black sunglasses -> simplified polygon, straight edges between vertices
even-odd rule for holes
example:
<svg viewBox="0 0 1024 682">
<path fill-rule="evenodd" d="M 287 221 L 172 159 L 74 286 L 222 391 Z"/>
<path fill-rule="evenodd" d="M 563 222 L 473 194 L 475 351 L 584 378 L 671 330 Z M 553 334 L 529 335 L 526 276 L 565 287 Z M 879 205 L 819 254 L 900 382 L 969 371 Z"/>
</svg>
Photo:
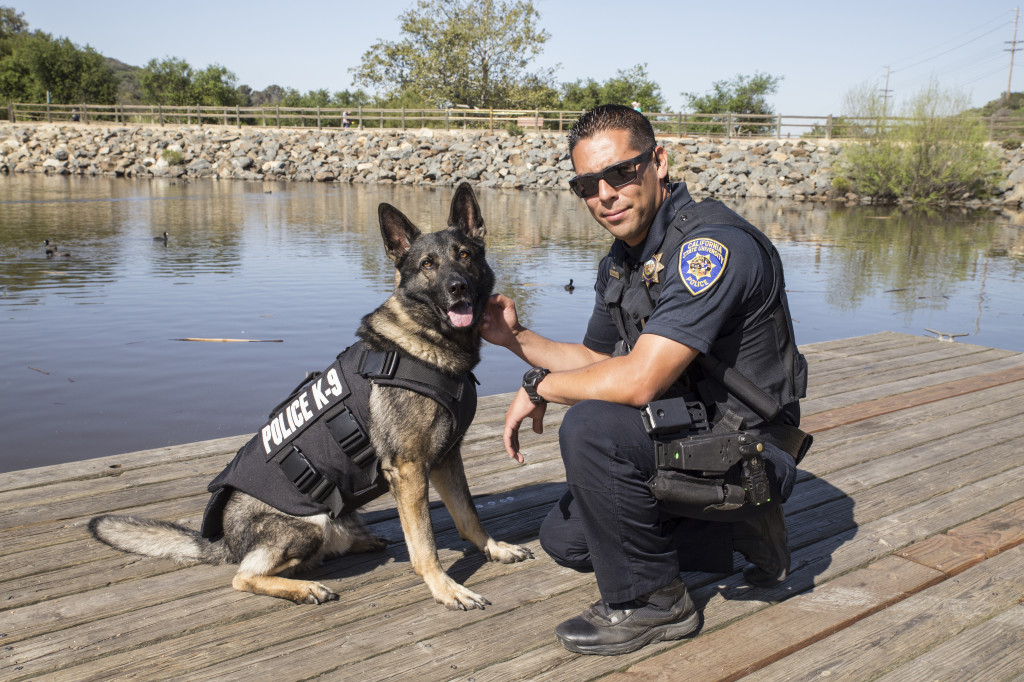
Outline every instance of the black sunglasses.
<svg viewBox="0 0 1024 682">
<path fill-rule="evenodd" d="M 612 188 L 618 188 L 634 182 L 637 178 L 639 165 L 644 161 L 644 157 L 653 152 L 657 148 L 656 144 L 646 151 L 630 159 L 616 163 L 598 172 L 576 176 L 569 180 L 570 189 L 579 197 L 585 199 L 596 195 L 599 190 L 599 183 L 603 178 Z"/>
</svg>

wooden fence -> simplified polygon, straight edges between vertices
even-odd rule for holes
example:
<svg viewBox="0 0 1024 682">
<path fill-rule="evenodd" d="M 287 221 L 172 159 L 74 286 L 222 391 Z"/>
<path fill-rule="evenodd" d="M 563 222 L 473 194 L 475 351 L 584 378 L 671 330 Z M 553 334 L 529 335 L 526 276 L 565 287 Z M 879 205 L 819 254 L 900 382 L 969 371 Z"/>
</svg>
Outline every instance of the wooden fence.
<svg viewBox="0 0 1024 682">
<path fill-rule="evenodd" d="M 254 107 L 131 105 L 72 105 L 12 103 L 7 106 L 7 119 L 14 122 L 68 122 L 171 125 L 211 125 L 292 128 L 419 129 L 535 131 L 564 132 L 581 113 L 576 111 L 471 109 L 467 108 L 435 109 L 405 109 L 259 106 Z M 646 114 L 658 135 L 679 137 L 698 136 L 721 138 L 748 137 L 843 139 L 868 139 L 880 127 L 913 120 L 894 116 L 882 120 L 828 115 L 810 116 L 652 112 Z M 991 140 L 1021 140 L 1024 136 L 1024 118 L 980 117 Z"/>
</svg>

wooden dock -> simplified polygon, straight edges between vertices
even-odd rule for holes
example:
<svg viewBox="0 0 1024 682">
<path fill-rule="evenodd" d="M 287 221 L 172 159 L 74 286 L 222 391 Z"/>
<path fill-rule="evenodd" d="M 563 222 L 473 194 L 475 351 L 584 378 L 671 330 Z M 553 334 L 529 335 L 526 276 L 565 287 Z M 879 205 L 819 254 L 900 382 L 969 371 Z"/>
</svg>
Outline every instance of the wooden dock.
<svg viewBox="0 0 1024 682">
<path fill-rule="evenodd" d="M 0 680 L 62 680 L 153 679 L 222 680 L 524 680 L 756 680 L 1024 680 L 1024 354 L 889 332 L 805 346 L 812 373 L 803 426 L 817 437 L 786 510 L 793 553 L 792 576 L 776 589 L 747 588 L 738 574 L 682 574 L 705 618 L 699 635 L 617 657 L 571 655 L 554 640 L 552 628 L 598 599 L 593 576 L 561 568 L 548 559 L 536 541 L 541 520 L 565 487 L 555 428 L 563 410 L 552 407 L 544 435 L 523 435 L 528 464 L 519 467 L 505 456 L 499 433 L 508 396 L 484 397 L 464 449 L 469 478 L 484 524 L 496 538 L 528 544 L 538 558 L 521 565 L 490 564 L 458 537 L 443 506 L 431 507 L 442 563 L 454 577 L 494 602 L 485 611 L 451 612 L 436 604 L 411 568 L 391 499 L 378 499 L 364 514 L 373 531 L 392 540 L 386 551 L 334 559 L 313 574 L 342 594 L 339 601 L 311 607 L 231 590 L 232 566 L 176 566 L 169 561 L 124 555 L 90 539 L 85 523 L 96 513 L 115 511 L 197 524 L 208 497 L 204 488 L 247 437 L 227 438 L 0 475 Z"/>
</svg>

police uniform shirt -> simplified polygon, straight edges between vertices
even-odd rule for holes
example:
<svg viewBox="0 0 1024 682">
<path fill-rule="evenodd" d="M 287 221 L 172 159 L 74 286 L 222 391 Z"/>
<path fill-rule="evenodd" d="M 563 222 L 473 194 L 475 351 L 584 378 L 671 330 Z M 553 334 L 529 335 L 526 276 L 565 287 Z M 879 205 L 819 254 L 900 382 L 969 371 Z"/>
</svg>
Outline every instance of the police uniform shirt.
<svg viewBox="0 0 1024 682">
<path fill-rule="evenodd" d="M 660 297 L 642 332 L 656 334 L 688 346 L 701 353 L 708 353 L 716 341 L 733 335 L 746 319 L 760 308 L 771 291 L 771 263 L 767 255 L 748 234 L 735 227 L 709 224 L 701 226 L 689 233 L 673 253 L 661 253 L 662 242 L 680 213 L 695 205 L 684 183 L 670 185 L 671 193 L 659 209 L 644 242 L 632 249 L 617 239 L 600 265 L 596 288 L 596 302 L 583 343 L 588 349 L 611 355 L 620 336 L 604 303 L 604 294 L 610 275 L 610 266 L 617 261 L 629 268 L 640 267 L 660 253 L 658 260 L 665 267 L 656 274 L 661 287 Z M 690 263 L 695 255 L 710 265 L 710 270 L 695 286 Z M 715 355 L 721 358 L 735 357 L 738 349 L 715 346 Z M 687 285 L 687 275 L 692 285 Z"/>
</svg>

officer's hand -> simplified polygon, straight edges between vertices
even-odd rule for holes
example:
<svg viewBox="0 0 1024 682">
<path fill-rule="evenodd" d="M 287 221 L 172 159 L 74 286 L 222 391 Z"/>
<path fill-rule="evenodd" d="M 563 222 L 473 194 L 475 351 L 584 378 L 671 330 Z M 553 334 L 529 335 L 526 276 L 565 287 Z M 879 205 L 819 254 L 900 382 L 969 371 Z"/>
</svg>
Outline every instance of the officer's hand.
<svg viewBox="0 0 1024 682">
<path fill-rule="evenodd" d="M 543 432 L 543 418 L 546 411 L 546 403 L 535 404 L 531 401 L 525 390 L 521 388 L 514 398 L 506 414 L 505 426 L 503 436 L 504 445 L 509 457 L 514 459 L 521 464 L 525 461 L 519 447 L 519 429 L 523 421 L 528 417 L 532 419 L 534 432 L 539 434 Z"/>
<path fill-rule="evenodd" d="M 498 346 L 508 347 L 514 339 L 514 331 L 519 329 L 519 323 L 515 303 L 512 299 L 500 294 L 493 294 L 488 301 L 487 307 L 484 314 L 481 330 L 482 337 L 487 341 Z"/>
</svg>

